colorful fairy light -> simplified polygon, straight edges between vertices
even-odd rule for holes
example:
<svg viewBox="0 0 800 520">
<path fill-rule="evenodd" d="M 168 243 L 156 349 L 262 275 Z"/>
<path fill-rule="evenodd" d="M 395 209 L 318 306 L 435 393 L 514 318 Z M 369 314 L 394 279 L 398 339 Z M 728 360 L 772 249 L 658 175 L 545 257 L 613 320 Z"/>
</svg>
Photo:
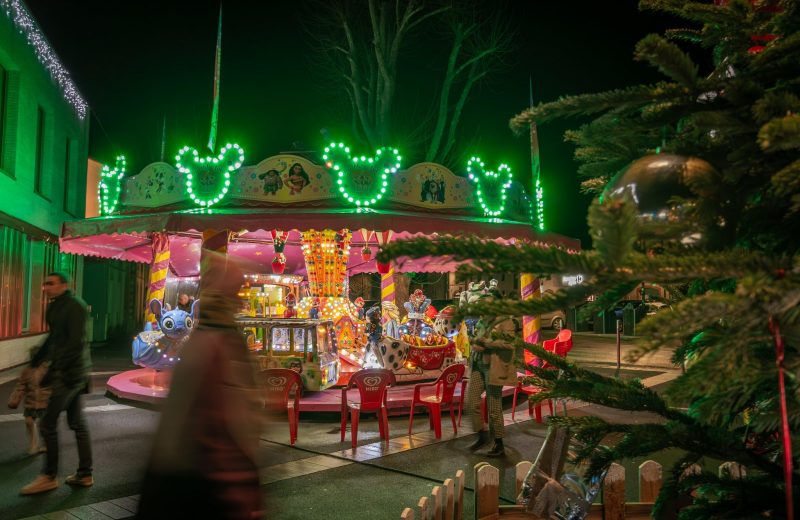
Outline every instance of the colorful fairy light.
<svg viewBox="0 0 800 520">
<path fill-rule="evenodd" d="M 228 144 L 224 146 L 217 157 L 200 157 L 198 151 L 194 148 L 185 145 L 176 156 L 176 165 L 179 171 L 186 174 L 186 183 L 187 191 L 193 201 L 202 207 L 209 207 L 219 202 L 227 194 L 230 184 L 231 173 L 239 169 L 244 161 L 244 150 L 237 144 Z M 194 179 L 195 175 L 205 177 L 199 179 L 201 186 L 204 182 L 211 183 L 216 179 L 217 191 L 213 195 L 206 198 L 197 195 L 198 188 L 194 186 Z M 187 165 L 182 162 L 183 156 L 191 150 L 192 154 L 193 167 L 198 166 L 205 170 L 197 174 Z M 226 158 L 230 152 L 234 153 L 233 158 Z M 214 188 L 200 187 L 207 192 Z M 218 174 L 222 169 L 222 176 Z"/>
<path fill-rule="evenodd" d="M 467 168 L 469 179 L 476 184 L 476 194 L 480 205 L 485 215 L 491 217 L 498 217 L 505 211 L 506 192 L 511 186 L 513 175 L 510 167 L 505 164 L 501 164 L 498 168 L 497 172 L 484 170 L 485 164 L 479 157 L 473 156 L 468 161 Z M 499 195 L 500 201 L 498 208 L 490 208 L 484 196 L 484 188 L 478 174 L 473 172 L 473 165 L 476 170 L 481 170 L 484 178 L 493 181 L 497 181 L 502 182 Z"/>
<path fill-rule="evenodd" d="M 88 105 L 80 94 L 69 73 L 61 63 L 56 54 L 21 0 L 0 0 L 0 5 L 8 18 L 26 39 L 29 45 L 31 45 L 38 60 L 50 74 L 53 79 L 62 90 L 64 98 L 73 108 L 82 121 L 86 116 Z"/>
<path fill-rule="evenodd" d="M 113 213 L 120 198 L 122 181 L 126 170 L 126 160 L 124 155 L 120 155 L 116 157 L 115 167 L 112 170 L 108 165 L 104 165 L 101 171 L 101 176 L 98 182 L 98 201 L 100 210 L 103 215 L 107 215 Z"/>
<path fill-rule="evenodd" d="M 337 173 L 336 183 L 341 196 L 350 203 L 359 207 L 368 207 L 377 203 L 387 191 L 389 185 L 388 176 L 400 170 L 402 158 L 397 148 L 387 147 L 378 148 L 374 157 L 358 156 L 354 157 L 350 156 L 350 148 L 343 143 L 332 143 L 324 149 L 323 159 L 327 167 Z M 353 195 L 352 177 L 350 173 L 357 168 L 377 171 L 379 175 L 379 181 L 373 192 L 362 199 Z"/>
</svg>

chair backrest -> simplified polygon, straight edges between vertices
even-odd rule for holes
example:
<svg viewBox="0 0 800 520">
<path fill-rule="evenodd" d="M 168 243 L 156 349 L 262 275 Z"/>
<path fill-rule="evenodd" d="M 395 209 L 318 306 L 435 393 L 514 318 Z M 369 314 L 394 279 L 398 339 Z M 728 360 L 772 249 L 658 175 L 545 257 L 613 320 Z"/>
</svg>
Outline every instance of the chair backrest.
<svg viewBox="0 0 800 520">
<path fill-rule="evenodd" d="M 293 370 L 284 368 L 272 368 L 264 370 L 259 373 L 259 377 L 264 389 L 265 409 L 273 411 L 285 410 L 287 406 L 291 389 L 295 388 L 295 397 L 297 400 L 302 392 L 302 379 L 299 373 Z"/>
<path fill-rule="evenodd" d="M 556 341 L 554 352 L 561 357 L 565 357 L 572 348 L 573 344 L 572 339 L 572 331 L 568 329 L 562 329 L 557 336 Z"/>
<path fill-rule="evenodd" d="M 353 374 L 350 379 L 347 388 L 358 388 L 360 396 L 360 407 L 362 411 L 376 410 L 380 408 L 385 399 L 387 386 L 397 383 L 393 372 L 385 369 L 363 369 Z"/>
<path fill-rule="evenodd" d="M 452 402 L 455 388 L 459 382 L 463 377 L 466 367 L 463 363 L 455 363 L 444 369 L 444 370 L 435 383 L 437 386 L 437 395 L 441 397 L 441 403 L 447 403 Z"/>
</svg>

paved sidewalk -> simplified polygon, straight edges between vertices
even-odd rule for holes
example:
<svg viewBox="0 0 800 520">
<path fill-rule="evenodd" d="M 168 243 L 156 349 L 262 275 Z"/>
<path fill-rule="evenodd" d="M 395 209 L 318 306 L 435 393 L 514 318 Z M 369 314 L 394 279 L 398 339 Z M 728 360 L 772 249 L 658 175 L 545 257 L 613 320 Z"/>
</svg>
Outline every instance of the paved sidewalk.
<svg viewBox="0 0 800 520">
<path fill-rule="evenodd" d="M 514 501 L 514 465 L 521 460 L 534 460 L 544 438 L 545 425 L 535 423 L 527 414 L 524 400 L 518 406 L 516 420 L 511 419 L 509 401 L 505 413 L 507 457 L 492 460 L 485 456 L 485 449 L 473 454 L 463 448 L 472 440 L 462 438 L 474 436 L 465 417 L 457 434 L 452 433 L 449 416 L 443 414 L 443 438 L 436 439 L 424 414 L 416 415 L 412 435 L 408 435 L 408 417 L 393 417 L 390 421 L 391 438 L 387 443 L 379 440 L 377 422 L 368 415 L 360 424 L 358 448 L 341 448 L 338 415 L 330 414 L 302 417 L 298 442 L 295 448 L 288 445 L 288 427 L 285 423 L 269 424 L 262 438 L 260 460 L 262 484 L 269 518 L 304 519 L 323 515 L 327 518 L 397 518 L 404 507 L 414 505 L 419 497 L 430 493 L 432 487 L 453 476 L 458 468 L 464 470 L 467 477 L 465 496 L 465 519 L 472 515 L 472 468 L 477 462 L 487 460 L 501 468 L 501 496 L 507 504 Z M 134 518 L 139 495 L 132 495 L 23 519 L 84 519 L 101 520 Z M 623 378 L 646 374 L 643 383 L 648 387 L 676 377 L 677 371 L 642 371 L 624 370 Z M 569 403 L 570 414 L 586 414 L 591 406 L 583 403 Z"/>
</svg>

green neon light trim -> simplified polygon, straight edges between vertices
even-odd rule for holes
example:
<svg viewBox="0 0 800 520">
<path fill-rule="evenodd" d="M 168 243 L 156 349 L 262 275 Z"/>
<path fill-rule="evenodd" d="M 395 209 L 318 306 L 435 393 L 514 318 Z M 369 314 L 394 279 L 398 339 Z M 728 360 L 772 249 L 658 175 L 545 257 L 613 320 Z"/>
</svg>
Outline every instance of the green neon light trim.
<svg viewBox="0 0 800 520">
<path fill-rule="evenodd" d="M 323 159 L 327 167 L 336 173 L 336 184 L 343 199 L 359 208 L 374 205 L 383 197 L 389 186 L 389 175 L 397 172 L 401 167 L 401 157 L 397 148 L 385 147 L 378 149 L 373 157 L 360 156 L 352 157 L 350 153 L 350 148 L 343 143 L 332 143 L 324 149 Z M 353 194 L 354 190 L 350 173 L 355 168 L 379 172 L 379 179 L 373 191 L 363 198 L 359 198 Z"/>
<path fill-rule="evenodd" d="M 112 170 L 108 165 L 104 165 L 101 170 L 101 176 L 98 182 L 98 200 L 100 213 L 104 215 L 108 215 L 114 212 L 120 198 L 122 182 L 126 169 L 126 160 L 124 155 L 120 155 L 116 157 L 115 167 Z"/>
<path fill-rule="evenodd" d="M 535 187 L 536 212 L 537 222 L 537 228 L 542 231 L 545 231 L 544 216 L 543 189 L 540 181 L 537 177 Z"/>
<path fill-rule="evenodd" d="M 507 196 L 506 192 L 510 187 L 513 179 L 513 175 L 510 167 L 503 163 L 498 167 L 497 172 L 485 170 L 485 164 L 478 156 L 472 156 L 467 163 L 467 168 L 469 179 L 477 185 L 476 192 L 480 206 L 486 216 L 495 217 L 501 216 L 505 209 L 505 203 Z M 499 206 L 494 208 L 490 207 L 484 197 L 484 188 L 478 172 L 474 172 L 473 169 L 482 171 L 484 179 L 495 182 L 501 182 L 500 193 L 500 201 Z"/>
<path fill-rule="evenodd" d="M 209 207 L 221 201 L 229 190 L 231 173 L 239 169 L 244 161 L 244 150 L 237 144 L 226 144 L 221 150 L 217 157 L 200 157 L 198 151 L 194 148 L 185 145 L 176 156 L 176 165 L 178 170 L 186 175 L 186 185 L 187 191 L 193 201 L 201 207 Z M 186 162 L 183 158 L 190 150 L 192 154 L 191 163 Z M 192 170 L 198 168 L 202 170 L 198 173 Z M 194 186 L 196 176 L 199 186 Z"/>
</svg>

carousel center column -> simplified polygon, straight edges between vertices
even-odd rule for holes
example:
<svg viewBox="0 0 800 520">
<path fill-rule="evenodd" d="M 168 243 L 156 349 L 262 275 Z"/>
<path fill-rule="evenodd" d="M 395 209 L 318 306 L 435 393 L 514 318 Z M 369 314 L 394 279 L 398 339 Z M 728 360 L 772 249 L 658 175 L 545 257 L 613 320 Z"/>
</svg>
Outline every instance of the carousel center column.
<svg viewBox="0 0 800 520">
<path fill-rule="evenodd" d="M 149 302 L 156 299 L 163 303 L 165 294 L 166 280 L 169 268 L 170 260 L 170 247 L 168 234 L 164 232 L 157 232 L 152 234 L 152 241 L 153 259 L 150 269 L 149 283 L 145 308 L 145 323 L 155 324 L 157 318 L 150 310 Z"/>
<path fill-rule="evenodd" d="M 352 314 L 345 293 L 345 282 L 352 234 L 348 229 L 334 230 L 327 229 L 322 231 L 310 230 L 301 233 L 302 243 L 301 247 L 307 271 L 310 297 L 302 301 L 298 311 L 302 317 L 307 315 L 311 300 L 319 299 L 320 317 L 336 321 L 343 316 Z"/>
</svg>

